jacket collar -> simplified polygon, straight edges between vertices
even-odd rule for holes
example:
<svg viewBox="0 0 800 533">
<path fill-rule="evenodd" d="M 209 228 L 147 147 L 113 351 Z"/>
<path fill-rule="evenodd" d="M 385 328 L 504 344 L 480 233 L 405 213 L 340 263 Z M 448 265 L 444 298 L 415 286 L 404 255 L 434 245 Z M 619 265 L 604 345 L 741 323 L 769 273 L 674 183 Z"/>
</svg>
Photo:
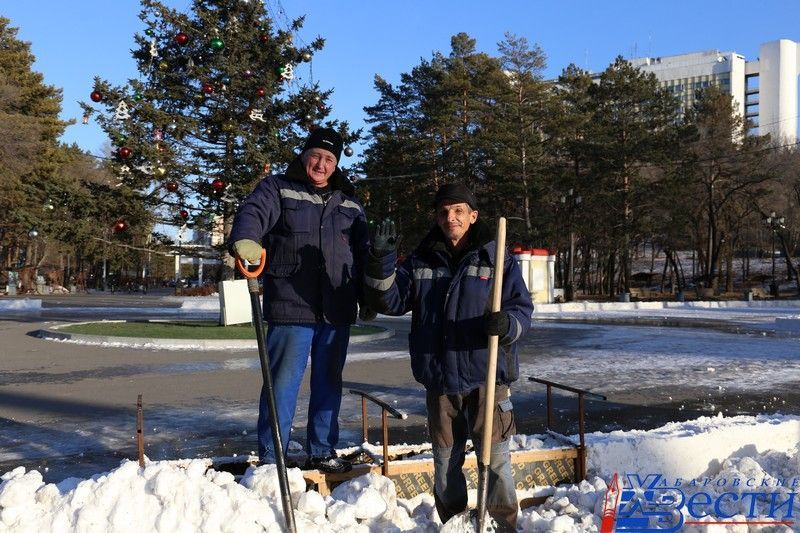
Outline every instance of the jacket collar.
<svg viewBox="0 0 800 533">
<path fill-rule="evenodd" d="M 340 190 L 346 195 L 352 197 L 355 192 L 355 188 L 340 169 L 337 166 L 334 172 L 329 179 L 329 184 L 332 191 Z M 310 186 L 308 177 L 299 155 L 290 163 L 285 174 L 287 179 L 305 184 Z"/>
</svg>

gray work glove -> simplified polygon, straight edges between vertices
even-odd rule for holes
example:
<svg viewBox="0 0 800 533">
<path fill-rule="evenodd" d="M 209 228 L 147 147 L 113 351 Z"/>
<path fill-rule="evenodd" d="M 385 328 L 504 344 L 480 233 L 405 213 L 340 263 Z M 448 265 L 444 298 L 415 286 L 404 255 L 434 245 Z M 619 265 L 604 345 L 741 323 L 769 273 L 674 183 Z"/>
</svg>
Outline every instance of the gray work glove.
<svg viewBox="0 0 800 533">
<path fill-rule="evenodd" d="M 395 224 L 391 219 L 387 218 L 378 224 L 373 237 L 372 246 L 373 256 L 382 257 L 396 251 L 401 237 L 397 234 Z"/>
<path fill-rule="evenodd" d="M 242 259 L 252 263 L 257 263 L 261 260 L 262 245 L 252 240 L 246 239 L 242 239 L 234 242 L 233 249 L 236 255 Z"/>
</svg>

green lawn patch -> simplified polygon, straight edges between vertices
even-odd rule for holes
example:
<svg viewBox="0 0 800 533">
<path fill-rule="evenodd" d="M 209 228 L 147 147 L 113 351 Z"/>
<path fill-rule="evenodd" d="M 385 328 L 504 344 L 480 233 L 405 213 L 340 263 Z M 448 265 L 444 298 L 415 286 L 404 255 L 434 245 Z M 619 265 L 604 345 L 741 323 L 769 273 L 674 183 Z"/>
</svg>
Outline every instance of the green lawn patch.
<svg viewBox="0 0 800 533">
<path fill-rule="evenodd" d="M 110 336 L 176 339 L 194 339 L 245 340 L 254 339 L 255 331 L 252 324 L 221 326 L 216 322 L 210 321 L 125 321 L 123 322 L 91 322 L 60 327 L 59 331 L 78 334 Z M 355 336 L 381 332 L 383 328 L 372 326 L 353 325 L 351 329 L 351 336 Z"/>
</svg>

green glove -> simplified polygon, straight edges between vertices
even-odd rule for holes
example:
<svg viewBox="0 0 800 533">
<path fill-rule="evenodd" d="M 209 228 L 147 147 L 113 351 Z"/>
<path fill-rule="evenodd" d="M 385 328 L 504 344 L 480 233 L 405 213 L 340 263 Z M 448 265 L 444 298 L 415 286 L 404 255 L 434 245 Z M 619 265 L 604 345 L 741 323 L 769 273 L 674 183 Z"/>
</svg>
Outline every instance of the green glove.
<svg viewBox="0 0 800 533">
<path fill-rule="evenodd" d="M 258 263 L 261 259 L 262 245 L 252 240 L 247 239 L 243 239 L 234 242 L 233 249 L 236 255 L 242 259 L 252 263 Z"/>
</svg>

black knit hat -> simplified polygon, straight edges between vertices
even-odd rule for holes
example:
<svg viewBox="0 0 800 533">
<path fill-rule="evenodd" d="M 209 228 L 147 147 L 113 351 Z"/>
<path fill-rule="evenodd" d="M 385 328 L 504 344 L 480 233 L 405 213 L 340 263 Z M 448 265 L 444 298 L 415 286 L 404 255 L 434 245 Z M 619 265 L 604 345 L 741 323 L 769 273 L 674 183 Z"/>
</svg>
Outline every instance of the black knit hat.
<svg viewBox="0 0 800 533">
<path fill-rule="evenodd" d="M 312 148 L 318 148 L 326 150 L 332 153 L 336 157 L 337 163 L 340 159 L 343 146 L 343 140 L 339 133 L 330 128 L 317 128 L 311 132 L 304 145 L 303 152 Z"/>
<path fill-rule="evenodd" d="M 477 209 L 477 201 L 473 193 L 464 185 L 460 183 L 444 184 L 439 188 L 434 198 L 433 207 L 436 208 L 440 202 L 446 199 L 453 200 L 460 202 L 467 203 L 472 210 Z"/>
</svg>

